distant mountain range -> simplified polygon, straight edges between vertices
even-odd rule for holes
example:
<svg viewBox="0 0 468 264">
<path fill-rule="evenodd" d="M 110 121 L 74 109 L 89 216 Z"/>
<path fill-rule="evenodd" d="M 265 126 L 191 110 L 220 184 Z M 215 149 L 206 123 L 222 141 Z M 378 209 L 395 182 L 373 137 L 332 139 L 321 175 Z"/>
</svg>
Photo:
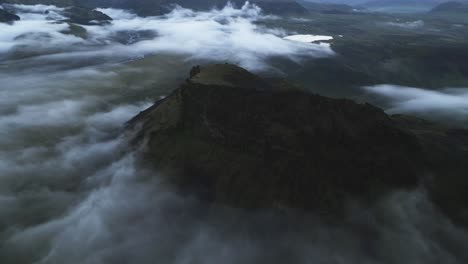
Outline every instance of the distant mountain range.
<svg viewBox="0 0 468 264">
<path fill-rule="evenodd" d="M 313 3 L 332 4 L 345 4 L 351 6 L 358 6 L 370 9 L 382 9 L 400 7 L 416 7 L 423 8 L 429 10 L 441 4 L 447 3 L 447 0 L 305 0 L 305 2 Z M 468 1 L 462 0 L 458 0 L 456 1 L 451 1 L 452 3 L 461 2 L 468 3 Z"/>
<path fill-rule="evenodd" d="M 352 6 L 347 4 L 331 3 L 322 3 L 306 1 L 299 1 L 298 3 L 305 7 L 305 8 L 311 12 L 323 13 L 328 14 L 343 14 L 352 13 L 355 8 L 355 7 Z"/>
<path fill-rule="evenodd" d="M 468 2 L 463 2 L 453 1 L 449 1 L 451 2 L 446 2 L 439 5 L 438 5 L 431 10 L 432 13 L 444 13 L 448 12 L 450 13 L 454 12 L 459 13 L 461 12 L 466 13 L 464 12 L 468 13 Z"/>
</svg>

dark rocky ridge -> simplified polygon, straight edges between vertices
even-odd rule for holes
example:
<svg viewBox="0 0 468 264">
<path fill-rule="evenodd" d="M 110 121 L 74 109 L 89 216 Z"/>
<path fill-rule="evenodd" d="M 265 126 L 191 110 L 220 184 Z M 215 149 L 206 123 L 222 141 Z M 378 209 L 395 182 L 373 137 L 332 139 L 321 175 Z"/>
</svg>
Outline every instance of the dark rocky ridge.
<svg viewBox="0 0 468 264">
<path fill-rule="evenodd" d="M 66 17 L 62 22 L 66 22 L 75 24 L 86 25 L 102 24 L 109 23 L 113 19 L 105 14 L 99 11 L 84 7 L 72 6 L 65 6 L 64 10 L 59 13 Z M 20 4 L 24 2 L 20 1 L 14 2 L 9 0 L 4 6 L 6 10 L 0 9 L 0 22 L 3 22 L 2 19 L 5 16 L 11 20 L 7 22 L 15 20 L 19 20 L 19 17 L 7 12 L 12 12 L 19 11 L 11 4 Z M 53 4 L 51 3 L 45 2 L 44 4 Z M 26 4 L 31 2 L 25 1 L 25 5 Z M 50 11 L 44 11 L 47 13 Z"/>
<path fill-rule="evenodd" d="M 404 116 L 389 117 L 380 109 L 368 104 L 358 104 L 348 100 L 333 99 L 292 90 L 278 90 L 256 76 L 236 66 L 225 64 L 194 68 L 191 73 L 191 78 L 167 98 L 159 101 L 130 121 L 129 125 L 135 133 L 132 137 L 133 144 L 139 145 L 144 143 L 143 161 L 163 172 L 166 180 L 184 191 L 190 191 L 209 201 L 244 208 L 268 208 L 289 207 L 333 213 L 338 212 L 348 198 L 372 201 L 393 190 L 415 187 L 422 183 L 426 185 L 436 203 L 455 220 L 467 223 L 463 212 L 468 196 L 464 190 L 468 187 L 466 158 L 468 154 L 468 132 L 464 130 L 449 130 L 415 118 Z"/>
<path fill-rule="evenodd" d="M 398 128 L 392 120 L 381 110 L 368 104 L 357 104 L 351 101 L 331 99 L 298 91 L 277 91 L 260 78 L 238 67 L 226 64 L 203 67 L 200 72 L 193 70 L 192 77 L 169 97 L 159 102 L 130 121 L 131 126 L 140 127 L 134 141 L 144 140 L 147 144 L 145 159 L 167 174 L 169 180 L 184 188 L 194 190 L 205 199 L 238 207 L 250 208 L 269 207 L 291 207 L 332 211 L 341 206 L 348 196 L 371 200 L 393 189 L 417 186 L 421 153 L 417 139 L 412 135 Z"/>
<path fill-rule="evenodd" d="M 78 7 L 70 7 L 66 9 L 65 10 L 62 14 L 69 18 L 66 21 L 66 22 L 84 25 L 92 25 L 97 23 L 100 24 L 107 23 L 113 20 L 112 19 L 112 18 L 105 14 L 99 11 L 95 10 L 91 10 L 86 8 Z"/>
<path fill-rule="evenodd" d="M 3 9 L 0 8 L 0 23 L 9 23 L 20 20 L 20 17 Z"/>
</svg>

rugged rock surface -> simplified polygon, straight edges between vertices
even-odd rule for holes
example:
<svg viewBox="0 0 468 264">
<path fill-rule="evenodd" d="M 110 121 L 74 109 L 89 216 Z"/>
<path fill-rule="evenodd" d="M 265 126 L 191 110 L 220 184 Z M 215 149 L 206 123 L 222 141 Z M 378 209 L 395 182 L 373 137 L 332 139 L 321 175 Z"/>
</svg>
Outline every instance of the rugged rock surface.
<svg viewBox="0 0 468 264">
<path fill-rule="evenodd" d="M 69 23 L 68 26 L 68 28 L 62 31 L 61 32 L 61 33 L 69 35 L 72 35 L 80 38 L 85 39 L 88 37 L 88 33 L 86 29 L 83 27 L 82 26 L 71 23 Z"/>
<path fill-rule="evenodd" d="M 3 9 L 0 8 L 0 23 L 9 23 L 20 20 L 20 17 Z"/>
<path fill-rule="evenodd" d="M 367 201 L 372 200 L 392 189 L 413 187 L 417 185 L 420 172 L 421 149 L 416 136 L 399 128 L 394 121 L 381 110 L 369 104 L 357 104 L 348 100 L 331 99 L 298 91 L 278 91 L 258 77 L 236 66 L 226 64 L 194 68 L 191 73 L 191 78 L 172 94 L 141 113 L 128 123 L 137 130 L 133 143 L 144 142 L 146 147 L 144 159 L 165 174 L 167 179 L 183 189 L 192 190 L 207 200 L 245 208 L 274 207 L 292 207 L 306 209 L 316 209 L 326 212 L 335 212 L 349 196 Z"/>
<path fill-rule="evenodd" d="M 277 89 L 258 77 L 237 66 L 225 64 L 193 68 L 187 81 L 172 94 L 141 113 L 129 122 L 133 145 L 144 146 L 143 161 L 163 172 L 166 180 L 184 191 L 192 191 L 208 201 L 246 208 L 269 208 L 288 207 L 317 210 L 322 212 L 336 214 L 348 198 L 371 201 L 392 190 L 423 186 L 437 205 L 456 222 L 468 225 L 468 130 L 449 129 L 418 118 L 402 115 L 388 116 L 380 109 L 368 104 L 358 104 L 348 100 L 332 99 L 295 90 Z"/>
<path fill-rule="evenodd" d="M 68 17 L 67 22 L 77 24 L 85 25 L 89 25 L 107 23 L 113 20 L 112 19 L 112 18 L 105 14 L 99 11 L 80 7 L 68 7 L 63 13 L 64 16 Z"/>
</svg>

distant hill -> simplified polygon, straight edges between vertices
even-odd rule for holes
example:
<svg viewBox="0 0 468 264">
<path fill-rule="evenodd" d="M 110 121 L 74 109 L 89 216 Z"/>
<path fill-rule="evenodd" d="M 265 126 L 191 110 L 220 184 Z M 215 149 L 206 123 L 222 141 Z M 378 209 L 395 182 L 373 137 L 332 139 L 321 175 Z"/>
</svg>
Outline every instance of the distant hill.
<svg viewBox="0 0 468 264">
<path fill-rule="evenodd" d="M 456 12 L 457 13 L 464 12 L 468 12 L 468 2 L 464 2 L 450 1 L 451 2 L 446 2 L 439 5 L 438 5 L 431 10 L 431 13 L 452 12 Z"/>
<path fill-rule="evenodd" d="M 316 13 L 331 14 L 346 14 L 353 13 L 355 8 L 349 5 L 345 4 L 323 3 L 304 1 L 300 1 L 299 3 L 309 11 L 312 12 Z"/>
<path fill-rule="evenodd" d="M 376 11 L 405 12 L 421 12 L 428 11 L 439 4 L 444 2 L 446 0 L 372 0 L 360 5 L 368 9 Z"/>
</svg>

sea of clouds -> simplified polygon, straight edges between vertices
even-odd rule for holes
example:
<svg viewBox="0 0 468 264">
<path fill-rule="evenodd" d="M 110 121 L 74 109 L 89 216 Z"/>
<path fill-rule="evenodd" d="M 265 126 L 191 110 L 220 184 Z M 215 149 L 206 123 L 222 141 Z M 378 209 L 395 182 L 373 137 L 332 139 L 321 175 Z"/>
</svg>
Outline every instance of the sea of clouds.
<svg viewBox="0 0 468 264">
<path fill-rule="evenodd" d="M 86 39 L 64 33 L 68 28 L 68 23 L 54 23 L 65 18 L 60 14 L 63 9 L 55 7 L 39 5 L 33 6 L 18 5 L 14 6 L 22 20 L 11 24 L 0 24 L 0 56 L 19 50 L 25 53 L 29 52 L 33 54 L 43 49 L 42 59 L 56 60 L 60 59 L 109 58 L 116 60 L 140 58 L 148 55 L 166 53 L 183 55 L 190 59 L 202 59 L 236 63 L 252 70 L 261 70 L 267 67 L 266 59 L 277 56 L 285 57 L 298 61 L 303 57 L 321 57 L 330 56 L 334 54 L 330 47 L 325 47 L 317 44 L 296 42 L 283 39 L 286 33 L 280 29 L 270 29 L 257 25 L 257 21 L 267 19 L 279 19 L 274 17 L 262 15 L 261 11 L 257 6 L 247 3 L 239 9 L 229 4 L 223 9 L 204 12 L 195 12 L 191 10 L 177 7 L 167 15 L 155 17 L 139 17 L 127 11 L 112 9 L 98 9 L 114 19 L 110 24 L 83 26 L 88 32 Z"/>
<path fill-rule="evenodd" d="M 110 9 L 101 10 L 115 19 L 111 24 L 86 26 L 90 37 L 85 39 L 61 33 L 68 25 L 53 23 L 60 18 L 61 9 L 49 6 L 17 6 L 22 20 L 11 25 L 0 24 L 0 264 L 99 263 L 323 263 L 466 263 L 468 238 L 466 231 L 454 225 L 434 208 L 422 190 L 396 193 L 380 201 L 372 209 L 352 203 L 341 224 L 328 223 L 315 214 L 293 211 L 280 213 L 264 212 L 248 212 L 238 209 L 220 208 L 214 212 L 193 198 L 177 195 L 160 183 L 158 173 L 138 166 L 138 150 L 130 150 L 123 134 L 124 123 L 151 104 L 153 100 L 168 93 L 179 76 L 177 69 L 183 68 L 171 57 L 155 57 L 150 66 L 121 63 L 150 55 L 173 54 L 184 64 L 187 60 L 228 60 L 255 70 L 268 69 L 268 56 L 282 56 L 297 60 L 304 56 L 315 57 L 334 55 L 330 47 L 284 40 L 286 33 L 280 30 L 263 28 L 254 23 L 259 19 L 277 19 L 263 16 L 256 6 L 247 5 L 239 9 L 229 6 L 221 10 L 198 12 L 178 8 L 168 15 L 160 17 L 140 18 L 126 11 Z M 115 37 L 118 32 L 139 32 L 152 31 L 154 35 L 126 43 Z"/>
</svg>

